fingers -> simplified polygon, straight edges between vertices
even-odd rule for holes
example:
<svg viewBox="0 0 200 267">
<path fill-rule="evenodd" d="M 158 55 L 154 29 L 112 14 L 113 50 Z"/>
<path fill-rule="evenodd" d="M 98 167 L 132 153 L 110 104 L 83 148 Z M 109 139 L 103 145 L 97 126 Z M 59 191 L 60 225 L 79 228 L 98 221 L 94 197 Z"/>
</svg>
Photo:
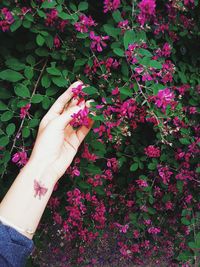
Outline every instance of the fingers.
<svg viewBox="0 0 200 267">
<path fill-rule="evenodd" d="M 81 143 L 84 139 L 91 129 L 94 123 L 94 122 L 93 120 L 89 118 L 89 127 L 87 128 L 86 126 L 82 126 L 78 129 L 76 133 L 80 143 L 81 145 Z"/>
<path fill-rule="evenodd" d="M 79 113 L 77 112 L 79 111 L 85 107 L 85 105 L 83 102 L 82 104 L 74 106 L 71 107 L 64 111 L 63 112 L 59 117 L 55 119 L 53 123 L 55 128 L 56 127 L 59 130 L 65 130 L 66 127 L 72 119 L 72 115 L 75 113 Z"/>
<path fill-rule="evenodd" d="M 70 101 L 73 96 L 72 88 L 73 90 L 73 88 L 78 86 L 80 84 L 84 84 L 80 81 L 78 81 L 70 85 L 70 86 L 54 103 L 45 116 L 44 115 L 43 122 L 44 120 L 46 124 L 50 121 L 59 116 L 63 111 L 63 108 L 64 110 L 66 104 Z"/>
<path fill-rule="evenodd" d="M 89 127 L 83 126 L 80 127 L 76 132 L 78 138 L 80 143 L 82 142 L 91 129 L 94 123 L 94 121 L 90 118 L 88 118 L 89 122 Z M 89 108 L 91 105 L 90 104 L 95 101 L 92 99 L 87 101 L 86 102 L 86 106 Z"/>
</svg>

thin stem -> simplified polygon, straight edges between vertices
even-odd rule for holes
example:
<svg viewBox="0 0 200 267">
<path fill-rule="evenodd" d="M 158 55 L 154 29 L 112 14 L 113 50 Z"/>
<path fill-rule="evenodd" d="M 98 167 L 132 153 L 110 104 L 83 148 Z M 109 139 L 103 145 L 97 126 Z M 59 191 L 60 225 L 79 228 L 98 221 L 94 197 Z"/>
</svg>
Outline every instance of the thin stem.
<svg viewBox="0 0 200 267">
<path fill-rule="evenodd" d="M 38 78 L 33 89 L 33 91 L 31 95 L 29 103 L 31 103 L 32 97 L 34 96 L 37 89 L 39 83 L 42 77 L 44 71 L 46 67 L 48 60 L 49 59 L 46 59 L 43 66 L 41 70 Z M 23 127 L 25 120 L 26 117 L 24 117 L 21 122 L 17 132 L 14 138 L 14 140 L 11 148 L 9 154 L 10 152 L 10 156 L 11 155 L 16 143 L 18 138 L 19 138 L 19 135 Z M 7 163 L 5 167 L 5 168 L 1 176 L 1 178 L 3 177 L 6 171 Z"/>
</svg>

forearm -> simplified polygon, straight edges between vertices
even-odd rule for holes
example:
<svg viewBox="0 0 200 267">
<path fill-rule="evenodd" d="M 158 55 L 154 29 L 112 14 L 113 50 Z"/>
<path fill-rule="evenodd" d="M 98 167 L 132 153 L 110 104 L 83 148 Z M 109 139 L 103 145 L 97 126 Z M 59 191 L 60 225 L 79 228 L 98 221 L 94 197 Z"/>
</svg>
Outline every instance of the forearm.
<svg viewBox="0 0 200 267">
<path fill-rule="evenodd" d="M 1 216 L 14 225 L 23 229 L 30 229 L 34 231 L 36 230 L 45 208 L 52 193 L 55 184 L 55 180 L 52 173 L 50 174 L 47 167 L 43 167 L 35 162 L 30 161 L 23 167 L 15 180 L 4 198 L 0 204 L 0 218 Z M 42 185 L 43 189 L 43 192 L 34 189 L 34 180 Z M 31 239 L 32 239 L 33 235 L 27 233 L 21 232 L 24 235 Z"/>
</svg>

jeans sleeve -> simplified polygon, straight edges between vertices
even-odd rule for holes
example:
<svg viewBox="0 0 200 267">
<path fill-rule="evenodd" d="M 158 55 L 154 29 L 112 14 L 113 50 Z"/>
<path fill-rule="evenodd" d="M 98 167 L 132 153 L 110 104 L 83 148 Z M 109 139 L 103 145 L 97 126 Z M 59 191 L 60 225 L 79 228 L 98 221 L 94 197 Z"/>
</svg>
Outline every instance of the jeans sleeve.
<svg viewBox="0 0 200 267">
<path fill-rule="evenodd" d="M 34 249 L 34 245 L 33 241 L 20 233 L 15 229 L 9 226 L 5 225 L 0 222 L 0 266 L 3 267 L 24 267 L 26 262 L 26 260 L 33 250 Z"/>
</svg>

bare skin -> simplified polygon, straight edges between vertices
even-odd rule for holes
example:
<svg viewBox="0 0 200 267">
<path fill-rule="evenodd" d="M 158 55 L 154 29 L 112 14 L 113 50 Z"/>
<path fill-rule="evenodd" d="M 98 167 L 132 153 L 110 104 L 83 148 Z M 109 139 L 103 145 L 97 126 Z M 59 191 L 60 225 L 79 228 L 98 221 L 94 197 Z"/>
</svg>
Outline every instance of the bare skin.
<svg viewBox="0 0 200 267">
<path fill-rule="evenodd" d="M 30 239 L 34 238 L 32 234 L 22 231 L 18 229 L 30 229 L 35 232 L 55 185 L 65 172 L 73 160 L 77 152 L 80 145 L 92 127 L 94 121 L 90 120 L 89 128 L 82 126 L 78 130 L 74 130 L 68 123 L 72 120 L 71 115 L 78 112 L 78 111 L 86 106 L 90 106 L 89 101 L 83 101 L 77 106 L 78 100 L 73 99 L 72 88 L 83 82 L 77 81 L 70 86 L 56 101 L 41 121 L 39 127 L 35 143 L 29 160 L 25 166 L 23 167 L 0 204 L 0 217 L 5 218 L 5 220 L 11 224 L 16 226 L 18 231 Z"/>
</svg>

